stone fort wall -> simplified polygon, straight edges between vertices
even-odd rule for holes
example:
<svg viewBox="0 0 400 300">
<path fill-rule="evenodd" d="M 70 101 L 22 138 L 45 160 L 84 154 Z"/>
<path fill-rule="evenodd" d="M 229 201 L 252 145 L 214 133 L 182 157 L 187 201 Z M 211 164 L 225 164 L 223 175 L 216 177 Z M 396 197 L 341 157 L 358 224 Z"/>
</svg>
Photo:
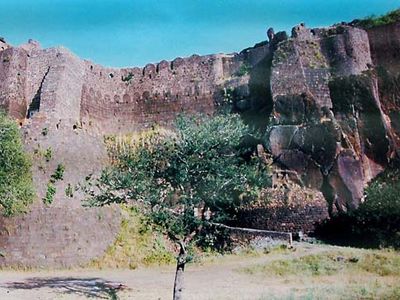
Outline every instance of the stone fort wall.
<svg viewBox="0 0 400 300">
<path fill-rule="evenodd" d="M 157 64 L 150 64 L 142 68 L 111 69 L 82 60 L 64 48 L 41 49 L 36 42 L 31 41 L 19 47 L 1 45 L 0 58 L 0 107 L 19 122 L 26 149 L 33 155 L 33 179 L 37 194 L 37 199 L 27 214 L 10 218 L 0 218 L 0 246 L 3 256 L 0 260 L 0 266 L 62 267 L 84 264 L 104 252 L 117 235 L 121 222 L 118 211 L 109 208 L 83 209 L 81 205 L 86 196 L 76 187 L 85 180 L 85 176 L 99 174 L 107 162 L 107 155 L 103 140 L 104 135 L 136 131 L 155 124 L 167 125 L 171 123 L 178 114 L 212 114 L 222 97 L 223 87 L 247 86 L 249 78 L 245 76 L 239 79 L 235 73 L 245 61 L 254 65 L 269 54 L 267 46 L 247 49 L 243 54 L 224 55 L 192 56 L 188 58 L 178 58 L 171 62 L 163 61 Z M 65 167 L 63 179 L 55 183 L 56 191 L 53 203 L 49 206 L 44 205 L 42 199 L 46 194 L 48 181 L 60 163 Z M 66 194 L 66 187 L 73 187 L 73 197 Z M 47 151 L 51 151 L 51 159 L 46 159 L 43 154 Z"/>
<path fill-rule="evenodd" d="M 56 166 L 61 163 L 66 167 L 64 182 L 58 183 L 56 202 L 62 201 L 66 196 L 62 194 L 67 185 L 75 185 L 89 174 L 97 173 L 107 160 L 102 138 L 108 134 L 120 134 L 144 129 L 154 124 L 166 125 L 171 124 L 178 114 L 212 114 L 223 97 L 223 89 L 227 85 L 232 88 L 248 85 L 249 77 L 245 76 L 239 79 L 235 74 L 243 64 L 256 64 L 269 54 L 268 45 L 248 49 L 240 54 L 224 55 L 192 56 L 188 58 L 178 58 L 170 62 L 164 61 L 157 64 L 149 64 L 142 68 L 128 68 L 120 69 L 108 68 L 82 60 L 64 48 L 41 49 L 35 41 L 30 42 L 17 48 L 10 46 L 0 53 L 0 106 L 20 122 L 24 136 L 26 148 L 33 153 L 42 153 L 48 149 L 52 150 L 52 160 L 44 163 L 42 158 L 34 157 L 34 180 L 39 198 L 44 197 L 48 180 Z"/>
<path fill-rule="evenodd" d="M 202 57 L 195 55 L 185 59 L 178 58 L 171 62 L 163 61 L 157 64 L 148 64 L 143 68 L 109 69 L 86 62 L 86 67 L 82 90 L 80 112 L 82 126 L 86 127 L 95 126 L 101 128 L 101 132 L 119 132 L 136 130 L 157 123 L 163 124 L 172 122 L 178 113 L 196 113 L 211 114 L 214 110 L 215 103 L 222 95 L 218 93 L 218 85 L 224 78 L 223 56 L 214 55 Z"/>
<path fill-rule="evenodd" d="M 188 58 L 178 58 L 170 62 L 165 61 L 155 64 L 149 64 L 142 68 L 128 68 L 118 69 L 108 68 L 82 60 L 63 48 L 41 49 L 36 42 L 31 42 L 18 48 L 10 47 L 0 53 L 0 105 L 12 116 L 20 120 L 23 125 L 31 126 L 38 118 L 40 123 L 57 123 L 80 126 L 88 130 L 93 130 L 103 134 L 137 130 L 147 127 L 155 123 L 168 124 L 180 113 L 198 113 L 209 114 L 213 112 L 216 104 L 222 99 L 224 83 L 230 80 L 244 63 L 255 64 L 269 53 L 266 45 L 256 48 L 247 50 L 245 54 L 199 56 L 195 55 Z M 34 118 L 39 111 L 43 117 Z M 230 85 L 235 85 L 235 81 L 231 81 Z M 242 85 L 249 82 L 240 81 Z"/>
</svg>

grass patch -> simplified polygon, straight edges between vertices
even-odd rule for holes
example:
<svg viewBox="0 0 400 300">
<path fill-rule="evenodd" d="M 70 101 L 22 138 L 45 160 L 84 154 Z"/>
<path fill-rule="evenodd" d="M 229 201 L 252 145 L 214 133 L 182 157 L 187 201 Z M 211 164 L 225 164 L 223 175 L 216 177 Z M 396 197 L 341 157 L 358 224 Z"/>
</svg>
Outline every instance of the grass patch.
<svg viewBox="0 0 400 300">
<path fill-rule="evenodd" d="M 382 276 L 400 276 L 400 256 L 399 252 L 392 251 L 382 252 L 383 253 L 374 252 L 365 254 L 360 261 L 358 267 L 363 271 L 376 274 Z"/>
<path fill-rule="evenodd" d="M 244 76 L 249 74 L 252 68 L 251 66 L 246 63 L 243 63 L 235 74 L 235 76 L 239 77 Z"/>
<path fill-rule="evenodd" d="M 124 216 L 121 225 L 120 231 L 114 243 L 110 246 L 102 257 L 94 260 L 89 265 L 89 267 L 102 268 L 123 268 L 134 269 L 141 265 L 149 266 L 150 265 L 163 265 L 175 262 L 175 257 L 163 235 L 155 230 L 149 225 L 148 220 L 133 207 L 129 207 L 123 206 Z"/>
<path fill-rule="evenodd" d="M 252 279 L 266 281 L 271 285 L 271 289 L 257 299 L 385 299 L 400 299 L 400 253 L 393 250 L 371 250 L 347 248 L 334 249 L 330 248 L 322 250 L 326 246 L 322 246 L 321 250 L 301 247 L 295 253 L 284 257 L 280 256 L 274 256 L 264 262 L 237 269 L 242 275 L 258 276 Z M 311 250 L 313 254 L 307 253 Z"/>
<path fill-rule="evenodd" d="M 250 274 L 261 274 L 269 276 L 276 276 L 280 277 L 293 276 L 309 277 L 320 276 L 331 276 L 340 273 L 368 273 L 380 276 L 400 276 L 400 253 L 393 251 L 365 251 L 356 252 L 336 251 L 331 251 L 318 254 L 308 255 L 292 259 L 278 259 L 262 265 L 255 265 L 241 269 L 240 271 Z"/>
<path fill-rule="evenodd" d="M 285 295 L 275 296 L 277 295 L 265 295 L 257 300 L 292 300 L 297 299 L 301 300 L 328 299 L 344 299 L 348 300 L 357 299 L 367 299 L 369 300 L 376 299 L 395 300 L 400 299 L 400 287 L 391 285 L 380 284 L 376 282 L 372 283 L 366 284 L 349 285 L 343 284 L 326 285 L 310 287 L 304 289 L 300 288 L 293 288 Z"/>
</svg>

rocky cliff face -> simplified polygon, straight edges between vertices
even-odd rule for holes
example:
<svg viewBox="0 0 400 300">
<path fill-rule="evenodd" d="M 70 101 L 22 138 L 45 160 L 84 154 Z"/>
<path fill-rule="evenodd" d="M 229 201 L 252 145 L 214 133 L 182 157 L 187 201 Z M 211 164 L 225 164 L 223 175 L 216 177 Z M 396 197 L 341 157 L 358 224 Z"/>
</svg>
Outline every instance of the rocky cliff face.
<svg viewBox="0 0 400 300">
<path fill-rule="evenodd" d="M 398 141 L 398 95 L 396 94 L 398 73 L 399 24 L 378 27 L 367 31 L 344 24 L 324 29 L 308 29 L 301 25 L 294 28 L 291 38 L 279 43 L 273 56 L 271 76 L 271 90 L 273 106 L 271 117 L 271 126 L 265 137 L 265 143 L 281 167 L 297 171 L 298 179 L 306 185 L 322 190 L 331 210 L 337 209 L 341 211 L 357 207 L 362 200 L 364 187 L 373 178 L 388 166 L 398 155 L 399 146 Z"/>
<path fill-rule="evenodd" d="M 10 46 L 4 40 L 0 39 L 0 106 L 20 123 L 27 149 L 34 155 L 34 181 L 40 198 L 44 197 L 51 174 L 60 163 L 65 166 L 64 180 L 56 183 L 57 193 L 52 207 L 78 208 L 83 195 L 74 190 L 73 197 L 66 191 L 103 167 L 107 157 L 103 141 L 104 136 L 141 130 L 156 124 L 168 127 L 178 114 L 212 114 L 220 104 L 231 102 L 247 121 L 265 132 L 263 140 L 264 147 L 273 155 L 276 166 L 294 180 L 307 187 L 321 190 L 329 204 L 330 211 L 356 208 L 362 199 L 364 186 L 399 156 L 400 130 L 400 58 L 400 24 L 393 24 L 366 30 L 345 24 L 319 29 L 308 29 L 302 24 L 293 29 L 291 38 L 285 32 L 274 33 L 273 29 L 268 30 L 269 42 L 262 42 L 237 54 L 200 56 L 194 55 L 188 58 L 178 58 L 171 62 L 164 61 L 141 68 L 112 69 L 103 67 L 80 59 L 64 48 L 41 49 L 38 43 L 31 41 L 19 47 Z"/>
</svg>

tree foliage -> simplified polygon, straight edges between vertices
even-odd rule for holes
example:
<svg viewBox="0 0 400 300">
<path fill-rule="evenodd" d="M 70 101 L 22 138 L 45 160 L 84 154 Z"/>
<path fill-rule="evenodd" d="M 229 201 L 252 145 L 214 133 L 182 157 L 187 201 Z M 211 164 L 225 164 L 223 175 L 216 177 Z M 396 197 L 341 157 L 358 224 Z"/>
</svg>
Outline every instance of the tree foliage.
<svg viewBox="0 0 400 300">
<path fill-rule="evenodd" d="M 24 211 L 27 206 L 32 202 L 34 195 L 31 172 L 31 164 L 30 159 L 24 151 L 19 130 L 15 122 L 7 117 L 4 113 L 0 113 L 0 201 L 1 211 L 3 214 L 9 216 Z"/>
<path fill-rule="evenodd" d="M 243 137 L 250 132 L 237 115 L 219 115 L 212 118 L 196 118 L 181 117 L 176 122 L 176 131 L 167 131 L 159 128 L 142 133 L 124 140 L 113 137 L 108 140 L 110 152 L 114 162 L 112 166 L 104 170 L 95 186 L 100 192 L 92 194 L 90 201 L 91 205 L 102 205 L 110 203 L 121 203 L 133 200 L 141 205 L 154 222 L 166 229 L 171 236 L 180 237 L 187 236 L 205 223 L 204 215 L 208 212 L 210 221 L 225 223 L 235 220 L 238 207 L 256 199 L 261 189 L 270 183 L 267 167 L 242 144 Z"/>
</svg>

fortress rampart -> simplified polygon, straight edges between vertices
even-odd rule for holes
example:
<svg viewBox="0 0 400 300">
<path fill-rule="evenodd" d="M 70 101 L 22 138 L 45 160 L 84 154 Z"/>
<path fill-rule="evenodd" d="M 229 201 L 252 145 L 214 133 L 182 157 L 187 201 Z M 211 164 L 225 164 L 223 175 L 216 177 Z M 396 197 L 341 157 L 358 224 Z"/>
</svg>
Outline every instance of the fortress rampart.
<svg viewBox="0 0 400 300">
<path fill-rule="evenodd" d="M 84 194 L 77 188 L 72 197 L 66 196 L 66 187 L 75 187 L 88 176 L 98 174 L 107 162 L 107 155 L 103 139 L 107 135 L 138 131 L 157 124 L 169 127 L 178 114 L 213 114 L 222 103 L 231 102 L 235 111 L 241 113 L 248 123 L 264 130 L 263 145 L 273 156 L 275 165 L 284 178 L 290 178 L 301 186 L 321 190 L 331 213 L 356 208 L 362 200 L 364 187 L 392 162 L 400 157 L 400 57 L 400 24 L 393 24 L 366 30 L 343 23 L 332 27 L 309 29 L 302 23 L 294 28 L 290 37 L 285 33 L 268 30 L 269 42 L 262 42 L 239 53 L 187 57 L 147 65 L 142 68 L 107 68 L 79 58 L 64 48 L 43 49 L 33 40 L 19 47 L 12 47 L 0 39 L 0 107 L 19 122 L 26 146 L 34 158 L 33 173 L 38 199 L 27 217 L 19 219 L 21 231 L 13 231 L 23 236 L 23 231 L 35 239 L 19 247 L 3 234 L 0 243 L 9 254 L 16 248 L 21 254 L 33 249 L 28 258 L 32 263 L 43 254 L 38 247 L 41 238 L 46 239 L 55 234 L 47 227 L 40 238 L 32 232 L 26 221 L 51 222 L 43 214 L 58 218 L 63 210 L 79 211 Z M 64 180 L 56 182 L 55 199 L 47 211 L 39 200 L 44 197 L 51 175 L 59 164 L 65 165 Z M 294 224 L 304 224 L 297 220 L 312 212 L 325 214 L 323 205 L 314 210 L 312 202 L 303 212 L 285 219 Z M 53 261 L 59 265 L 79 263 L 73 260 L 75 249 L 70 249 Z M 117 221 L 112 219 L 113 213 L 105 212 L 104 224 L 113 228 Z M 19 259 L 11 254 L 9 258 L 2 258 L 1 265 L 12 264 Z M 96 226 L 95 217 L 89 216 L 89 226 Z M 83 254 L 79 259 L 80 264 L 89 258 Z M 273 226 L 281 226 L 282 220 L 274 220 Z M 96 248 L 96 255 L 104 250 L 106 245 L 102 244 L 102 249 Z M 51 153 L 51 159 L 44 159 L 45 152 Z M 77 219 L 78 213 L 71 213 L 70 219 Z M 273 224 L 266 219 L 259 224 Z"/>
</svg>

